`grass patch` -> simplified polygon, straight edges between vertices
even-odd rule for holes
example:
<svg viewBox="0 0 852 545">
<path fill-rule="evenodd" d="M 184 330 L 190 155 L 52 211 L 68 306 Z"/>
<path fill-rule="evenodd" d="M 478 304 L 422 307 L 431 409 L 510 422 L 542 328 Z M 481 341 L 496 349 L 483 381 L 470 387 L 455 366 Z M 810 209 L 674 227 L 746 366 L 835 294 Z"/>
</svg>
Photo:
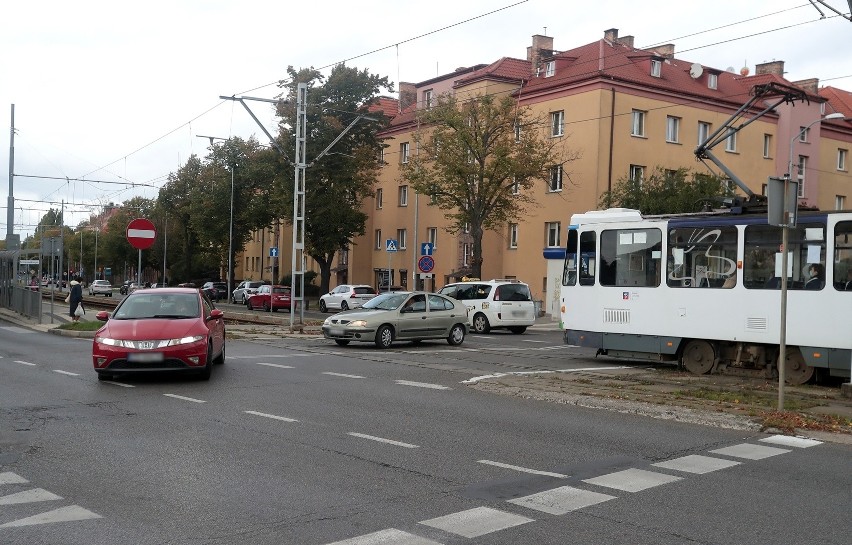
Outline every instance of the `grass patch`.
<svg viewBox="0 0 852 545">
<path fill-rule="evenodd" d="M 699 388 L 687 390 L 679 390 L 674 394 L 680 397 L 685 397 L 697 399 L 701 399 L 736 405 L 747 405 L 761 407 L 772 407 L 777 404 L 777 395 L 773 392 L 761 392 L 746 390 L 736 391 L 722 390 L 718 390 L 706 388 Z M 819 405 L 817 403 L 794 398 L 788 398 L 785 402 L 786 407 L 793 411 L 807 409 Z"/>
<path fill-rule="evenodd" d="M 82 321 L 65 323 L 59 326 L 58 325 L 58 329 L 72 331 L 96 331 L 103 326 L 103 322 L 99 321 L 88 321 L 80 320 Z"/>
<path fill-rule="evenodd" d="M 802 429 L 840 433 L 852 433 L 852 420 L 846 418 L 830 415 L 810 415 L 787 411 L 765 411 L 758 414 L 763 429 L 776 428 L 791 433 L 798 429 Z"/>
</svg>

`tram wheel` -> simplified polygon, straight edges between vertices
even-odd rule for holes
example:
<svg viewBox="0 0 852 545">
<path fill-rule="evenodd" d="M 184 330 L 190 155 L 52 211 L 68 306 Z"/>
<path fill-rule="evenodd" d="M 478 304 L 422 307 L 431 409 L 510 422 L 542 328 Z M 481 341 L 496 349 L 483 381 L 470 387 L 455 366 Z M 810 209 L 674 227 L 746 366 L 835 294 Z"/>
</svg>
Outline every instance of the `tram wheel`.
<svg viewBox="0 0 852 545">
<path fill-rule="evenodd" d="M 695 374 L 700 375 L 710 372 L 713 367 L 715 360 L 715 352 L 713 347 L 709 342 L 702 340 L 690 340 L 684 348 L 681 358 L 681 362 L 687 370 Z"/>
<path fill-rule="evenodd" d="M 807 365 L 801 353 L 798 349 L 792 349 L 787 351 L 785 359 L 785 383 L 792 385 L 801 385 L 810 381 L 814 375 L 815 369 Z"/>
</svg>

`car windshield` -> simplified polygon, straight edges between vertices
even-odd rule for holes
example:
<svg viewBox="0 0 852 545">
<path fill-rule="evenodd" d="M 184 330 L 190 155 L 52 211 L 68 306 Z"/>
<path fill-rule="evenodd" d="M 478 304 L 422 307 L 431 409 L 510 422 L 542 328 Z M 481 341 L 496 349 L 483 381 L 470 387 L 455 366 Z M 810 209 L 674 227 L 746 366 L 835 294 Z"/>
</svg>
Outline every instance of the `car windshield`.
<svg viewBox="0 0 852 545">
<path fill-rule="evenodd" d="M 394 310 L 400 307 L 405 300 L 409 297 L 409 294 L 401 293 L 387 293 L 378 296 L 365 303 L 362 307 L 366 309 L 389 310 Z"/>
<path fill-rule="evenodd" d="M 168 318 L 172 319 L 195 318 L 200 314 L 198 297 L 194 294 L 184 293 L 159 295 L 145 294 L 133 294 L 126 298 L 110 318 L 120 320 L 155 318 Z"/>
</svg>

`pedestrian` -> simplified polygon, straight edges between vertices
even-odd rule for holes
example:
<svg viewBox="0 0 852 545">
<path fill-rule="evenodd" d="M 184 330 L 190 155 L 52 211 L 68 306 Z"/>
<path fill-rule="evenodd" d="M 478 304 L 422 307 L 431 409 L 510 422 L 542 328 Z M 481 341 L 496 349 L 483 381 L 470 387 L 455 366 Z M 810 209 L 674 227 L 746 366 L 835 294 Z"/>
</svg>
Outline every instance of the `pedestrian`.
<svg viewBox="0 0 852 545">
<path fill-rule="evenodd" d="M 79 281 L 79 277 L 75 277 L 70 283 L 69 304 L 69 314 L 74 322 L 79 322 L 79 317 L 76 313 L 78 305 L 83 309 L 82 304 L 83 292 L 81 283 Z"/>
</svg>

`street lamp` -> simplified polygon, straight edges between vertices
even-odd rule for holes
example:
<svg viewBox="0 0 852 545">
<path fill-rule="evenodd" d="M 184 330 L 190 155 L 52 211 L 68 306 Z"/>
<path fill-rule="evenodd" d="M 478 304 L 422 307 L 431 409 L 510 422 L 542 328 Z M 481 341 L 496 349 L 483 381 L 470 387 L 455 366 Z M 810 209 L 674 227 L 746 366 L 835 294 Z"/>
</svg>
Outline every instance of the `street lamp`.
<svg viewBox="0 0 852 545">
<path fill-rule="evenodd" d="M 784 395 L 786 351 L 787 308 L 788 276 L 787 272 L 788 260 L 789 228 L 795 226 L 797 214 L 793 211 L 792 215 L 788 209 L 788 192 L 793 166 L 794 143 L 806 133 L 810 127 L 824 120 L 845 118 L 843 113 L 832 113 L 815 120 L 806 126 L 801 128 L 795 136 L 790 140 L 788 167 L 784 180 L 783 205 L 784 222 L 782 224 L 782 234 L 781 283 L 781 307 L 778 370 L 779 383 L 778 390 L 778 411 L 784 411 Z M 794 210 L 799 206 L 796 200 Z"/>
<path fill-rule="evenodd" d="M 234 204 L 234 172 L 237 161 L 233 161 L 231 167 L 230 209 L 229 232 L 228 257 L 227 293 L 227 297 L 230 298 L 232 293 L 232 262 L 233 228 Z M 218 140 L 229 141 L 229 139 L 219 137 L 200 135 L 196 135 L 197 137 L 204 138 L 208 138 L 210 142 L 210 146 L 212 149 L 214 140 Z"/>
</svg>

